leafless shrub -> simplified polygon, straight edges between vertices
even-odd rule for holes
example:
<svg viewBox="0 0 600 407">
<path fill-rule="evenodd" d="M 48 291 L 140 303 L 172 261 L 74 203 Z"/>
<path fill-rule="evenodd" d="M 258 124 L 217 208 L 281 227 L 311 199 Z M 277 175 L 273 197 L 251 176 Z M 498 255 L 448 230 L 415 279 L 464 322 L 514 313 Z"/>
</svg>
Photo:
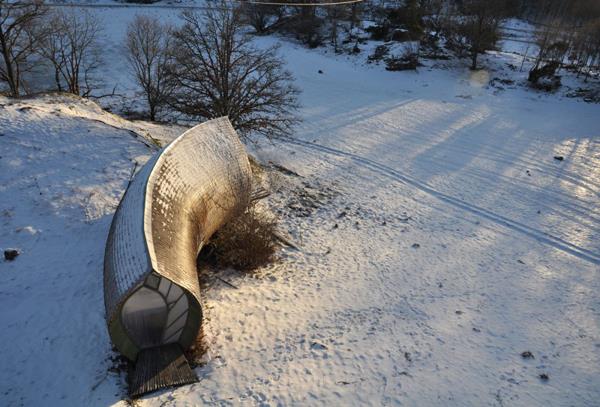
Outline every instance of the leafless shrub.
<svg viewBox="0 0 600 407">
<path fill-rule="evenodd" d="M 494 49 L 499 37 L 499 26 L 506 12 L 506 7 L 504 1 L 500 0 L 492 2 L 485 0 L 464 0 L 459 10 L 462 15 L 457 19 L 453 21 L 453 27 L 449 28 L 450 38 L 448 45 L 452 44 L 459 53 L 463 51 L 467 53 L 471 59 L 471 69 L 477 69 L 477 63 L 478 55 L 490 49 Z"/>
<path fill-rule="evenodd" d="M 221 267 L 231 267 L 239 270 L 250 271 L 270 263 L 274 260 L 277 244 L 276 231 L 277 221 L 268 214 L 251 205 L 246 211 L 229 222 L 215 234 L 211 242 L 214 248 L 217 264 Z"/>
<path fill-rule="evenodd" d="M 293 36 L 303 44 L 304 44 L 311 48 L 315 48 L 320 46 L 323 44 L 324 40 L 323 30 L 324 20 L 315 14 L 313 9 L 309 7 L 302 7 L 302 12 L 298 12 L 289 18 L 285 25 L 285 31 Z"/>
<path fill-rule="evenodd" d="M 422 0 L 423 12 L 426 16 L 423 20 L 424 25 L 432 33 L 431 35 L 436 43 L 441 35 L 445 32 L 449 21 L 448 16 L 449 7 L 446 0 Z"/>
<path fill-rule="evenodd" d="M 594 0 L 575 0 L 567 2 L 556 0 L 540 0 L 539 3 L 531 4 L 526 8 L 537 21 L 536 43 L 539 47 L 535 62 L 530 71 L 530 77 L 535 78 L 553 66 L 558 73 L 563 67 L 576 71 L 578 75 L 584 72 L 588 76 L 590 72 L 595 70 L 600 59 L 600 3 Z M 556 78 L 545 75 L 546 81 L 553 79 L 556 83 Z M 534 81 L 529 80 L 536 86 Z"/>
<path fill-rule="evenodd" d="M 386 70 L 391 71 L 415 70 L 421 65 L 419 61 L 419 42 L 407 42 L 404 47 L 402 53 L 398 56 L 394 56 L 386 58 Z"/>
<path fill-rule="evenodd" d="M 89 96 L 93 90 L 97 86 L 94 74 L 101 63 L 100 47 L 98 42 L 102 29 L 100 21 L 91 13 L 85 10 L 71 11 L 57 10 L 50 15 L 47 24 L 49 28 L 41 41 L 38 53 L 53 65 L 55 82 L 58 91 L 66 91 L 76 95 Z"/>
<path fill-rule="evenodd" d="M 172 83 L 169 79 L 173 57 L 171 53 L 173 43 L 172 28 L 168 25 L 161 23 L 157 17 L 144 16 L 138 15 L 128 26 L 126 37 L 127 58 L 136 80 L 146 99 L 149 109 L 150 120 L 154 121 L 161 108 L 165 106 L 172 92 Z"/>
<path fill-rule="evenodd" d="M 528 79 L 532 87 L 542 90 L 548 91 L 552 91 L 560 87 L 561 83 L 560 77 L 555 74 L 559 67 L 559 63 L 555 60 L 537 68 L 533 69 L 529 72 Z"/>
<path fill-rule="evenodd" d="M 257 34 L 263 34 L 269 31 L 269 30 L 273 25 L 277 24 L 283 15 L 283 7 L 276 5 L 267 5 L 246 3 L 242 3 L 239 7 L 240 14 L 243 21 L 253 27 Z"/>
<path fill-rule="evenodd" d="M 378 45 L 372 54 L 368 56 L 368 62 L 377 62 L 382 60 L 386 57 L 388 56 L 390 51 L 389 46 L 385 45 Z"/>
<path fill-rule="evenodd" d="M 585 71 L 587 81 L 590 72 L 594 67 L 598 67 L 600 63 L 600 17 L 587 22 L 577 33 L 575 37 L 573 53 L 577 66 L 577 73 L 578 75 Z"/>
<path fill-rule="evenodd" d="M 42 0 L 35 0 L 25 3 L 0 0 L 0 82 L 6 82 L 10 95 L 14 97 L 20 96 L 23 81 L 22 77 L 24 73 L 32 69 L 32 57 L 35 53 L 41 36 L 39 32 L 40 23 L 47 10 L 44 5 Z"/>
<path fill-rule="evenodd" d="M 340 30 L 341 21 L 348 18 L 348 13 L 349 9 L 343 5 L 337 5 L 333 6 L 328 6 L 326 9 L 326 17 L 329 24 L 330 30 L 330 42 L 333 46 L 335 52 L 339 52 L 338 43 L 338 34 Z"/>
<path fill-rule="evenodd" d="M 353 31 L 355 27 L 360 26 L 364 16 L 365 10 L 368 6 L 365 3 L 361 2 L 359 3 L 354 3 L 345 6 L 346 11 L 345 15 L 346 19 L 349 23 L 347 30 L 350 39 L 352 39 Z"/>
</svg>

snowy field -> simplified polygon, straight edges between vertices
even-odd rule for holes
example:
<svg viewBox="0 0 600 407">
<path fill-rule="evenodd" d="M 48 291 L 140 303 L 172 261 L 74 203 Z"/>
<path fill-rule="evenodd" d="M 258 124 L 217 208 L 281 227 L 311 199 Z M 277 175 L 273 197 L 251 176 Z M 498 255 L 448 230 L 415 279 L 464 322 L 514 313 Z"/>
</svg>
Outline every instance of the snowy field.
<svg viewBox="0 0 600 407">
<path fill-rule="evenodd" d="M 463 61 L 444 66 L 429 62 L 417 72 L 386 72 L 382 67 L 269 38 L 260 38 L 260 45 L 282 42 L 282 53 L 302 90 L 302 119 L 293 140 L 250 147 L 263 164 L 277 163 L 298 175 L 270 169 L 273 194 L 267 201 L 301 250 L 283 250 L 280 262 L 252 276 L 226 272 L 221 275 L 238 289 L 211 280 L 204 283 L 205 334 L 210 347 L 197 371 L 199 383 L 146 396 L 134 405 L 284 405 L 595 406 L 600 396 L 600 106 L 561 96 L 537 93 L 520 86 L 527 73 L 511 70 L 506 64 L 520 66 L 521 58 L 509 52 L 490 53 L 482 61 L 487 70 L 470 72 Z M 117 372 L 105 324 L 102 288 L 103 251 L 110 221 L 136 162 L 144 163 L 156 150 L 149 137 L 166 142 L 179 134 L 183 128 L 127 121 L 74 98 L 47 97 L 16 102 L 0 98 L 0 249 L 15 247 L 23 253 L 13 262 L 0 261 L 0 405 L 127 405 L 124 374 Z M 106 49 L 114 55 L 107 67 L 117 80 L 127 84 L 119 40 L 135 11 L 99 10 L 103 20 L 112 22 Z M 513 85 L 488 85 L 495 78 L 515 80 Z M 534 358 L 520 356 L 528 350 Z"/>
</svg>

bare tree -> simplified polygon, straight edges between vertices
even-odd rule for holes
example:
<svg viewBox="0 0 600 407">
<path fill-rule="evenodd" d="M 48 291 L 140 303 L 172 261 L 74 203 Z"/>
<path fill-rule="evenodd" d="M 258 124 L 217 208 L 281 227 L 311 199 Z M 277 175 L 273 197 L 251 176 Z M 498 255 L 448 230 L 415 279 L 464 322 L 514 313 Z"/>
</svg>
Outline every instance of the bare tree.
<svg viewBox="0 0 600 407">
<path fill-rule="evenodd" d="M 289 33 L 293 35 L 300 41 L 311 48 L 315 48 L 322 45 L 324 40 L 323 31 L 324 20 L 317 12 L 316 6 L 309 4 L 315 1 L 307 0 L 300 0 L 296 3 L 305 4 L 304 6 L 295 6 L 290 8 L 290 14 L 282 28 Z"/>
<path fill-rule="evenodd" d="M 348 16 L 348 20 L 350 23 L 349 30 L 350 35 L 356 26 L 360 25 L 364 11 L 366 6 L 363 5 L 363 3 L 352 3 L 349 7 Z"/>
<path fill-rule="evenodd" d="M 559 0 L 538 0 L 537 2 L 527 1 L 523 8 L 537 22 L 536 43 L 538 51 L 534 64 L 529 73 L 529 79 L 534 85 L 542 78 L 554 78 L 557 84 L 561 83 L 555 74 L 566 64 L 568 68 L 577 70 L 578 75 L 585 71 L 589 74 L 589 69 L 598 63 L 600 48 L 600 3 L 596 0 L 573 0 L 568 2 Z"/>
<path fill-rule="evenodd" d="M 248 137 L 254 134 L 263 135 L 270 138 L 289 134 L 297 119 L 294 113 L 298 105 L 297 100 L 298 91 L 291 83 L 292 77 L 276 54 L 276 48 L 258 49 L 252 46 L 250 37 L 242 31 L 242 25 L 238 12 L 223 7 L 214 9 L 205 10 L 202 15 L 187 11 L 182 14 L 184 24 L 176 33 L 174 75 L 175 89 L 171 104 L 175 109 L 194 118 L 208 119 L 227 115 L 242 136 Z"/>
<path fill-rule="evenodd" d="M 171 26 L 161 23 L 159 18 L 139 15 L 128 26 L 126 37 L 126 47 L 128 60 L 137 82 L 144 94 L 149 107 L 150 120 L 154 121 L 159 110 L 165 106 L 171 94 L 173 81 L 168 80 L 171 71 L 172 57 L 171 51 L 173 40 L 172 34 L 173 30 Z"/>
<path fill-rule="evenodd" d="M 356 28 L 361 26 L 366 6 L 362 3 L 351 3 L 353 4 L 342 6 L 345 10 L 343 17 L 345 20 L 341 27 L 345 35 L 344 43 L 349 43 L 354 41 L 354 45 L 352 52 L 356 53 L 360 52 L 359 44 L 360 40 L 360 35 L 357 35 Z"/>
<path fill-rule="evenodd" d="M 431 31 L 433 31 L 433 38 L 436 43 L 443 32 L 444 34 L 448 21 L 448 9 L 449 7 L 446 0 L 423 0 L 422 3 L 423 12 L 425 16 L 424 22 Z"/>
<path fill-rule="evenodd" d="M 463 0 L 462 5 L 462 12 L 464 15 L 458 23 L 457 33 L 462 37 L 466 46 L 471 59 L 471 69 L 477 69 L 477 61 L 478 55 L 489 49 L 493 49 L 499 37 L 498 28 L 506 10 L 505 5 L 503 0 L 496 0 L 492 2 L 485 0 Z"/>
<path fill-rule="evenodd" d="M 264 34 L 274 25 L 278 23 L 283 14 L 283 7 L 278 5 L 270 5 L 254 4 L 243 2 L 239 7 L 242 18 L 244 22 L 252 26 L 257 34 Z"/>
<path fill-rule="evenodd" d="M 0 0 L 0 80 L 8 85 L 10 96 L 17 97 L 21 94 L 22 74 L 31 68 L 31 58 L 35 52 L 39 37 L 36 33 L 36 27 L 41 20 L 46 10 L 41 0 L 24 3 L 18 1 L 12 2 Z"/>
<path fill-rule="evenodd" d="M 47 23 L 50 28 L 44 38 L 38 51 L 40 55 L 48 60 L 54 66 L 56 87 L 60 91 L 65 90 L 76 95 L 89 96 L 95 85 L 93 74 L 101 62 L 99 50 L 98 38 L 102 31 L 100 21 L 92 14 L 86 11 L 68 11 L 58 10 L 51 14 Z"/>
<path fill-rule="evenodd" d="M 347 9 L 342 5 L 335 5 L 326 7 L 326 14 L 330 27 L 330 42 L 334 47 L 334 51 L 337 52 L 339 51 L 338 46 L 338 35 L 339 31 L 340 21 L 341 20 L 347 17 Z"/>
<path fill-rule="evenodd" d="M 593 67 L 597 67 L 600 61 L 600 18 L 589 21 L 576 33 L 573 52 L 577 62 L 577 73 L 578 77 L 585 69 L 585 81 L 587 81 L 590 71 Z"/>
</svg>

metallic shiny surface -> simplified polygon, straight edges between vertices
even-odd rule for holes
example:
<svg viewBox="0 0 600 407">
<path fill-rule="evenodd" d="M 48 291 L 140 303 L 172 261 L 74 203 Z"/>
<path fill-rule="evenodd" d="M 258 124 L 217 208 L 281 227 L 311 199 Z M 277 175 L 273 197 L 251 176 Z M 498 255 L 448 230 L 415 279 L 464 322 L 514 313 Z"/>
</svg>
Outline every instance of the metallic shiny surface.
<svg viewBox="0 0 600 407">
<path fill-rule="evenodd" d="M 129 297 L 156 275 L 165 278 L 183 289 L 188 300 L 189 310 L 186 323 L 178 341 L 185 349 L 195 338 L 201 322 L 200 291 L 196 267 L 196 258 L 202 246 L 218 228 L 247 206 L 251 192 L 251 169 L 244 147 L 227 118 L 220 118 L 203 123 L 185 132 L 149 161 L 139 172 L 130 184 L 114 216 L 106 246 L 104 272 L 105 307 L 111 338 L 118 349 L 130 359 L 134 359 L 142 348 L 127 331 L 121 319 L 121 309 Z"/>
</svg>

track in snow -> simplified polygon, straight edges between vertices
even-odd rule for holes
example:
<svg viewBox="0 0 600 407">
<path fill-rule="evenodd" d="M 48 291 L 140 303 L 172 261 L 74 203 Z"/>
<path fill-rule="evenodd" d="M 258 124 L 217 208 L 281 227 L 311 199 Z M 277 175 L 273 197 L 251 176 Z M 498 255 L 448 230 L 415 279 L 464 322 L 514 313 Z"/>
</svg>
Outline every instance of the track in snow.
<svg viewBox="0 0 600 407">
<path fill-rule="evenodd" d="M 398 182 L 413 186 L 443 202 L 481 217 L 535 239 L 541 242 L 594 264 L 600 264 L 600 254 L 568 242 L 560 238 L 497 214 L 491 211 L 438 191 L 425 183 L 414 179 L 392 168 L 377 162 L 352 153 L 315 143 L 286 137 L 282 141 L 340 157 L 345 157 L 362 166 Z"/>
</svg>

